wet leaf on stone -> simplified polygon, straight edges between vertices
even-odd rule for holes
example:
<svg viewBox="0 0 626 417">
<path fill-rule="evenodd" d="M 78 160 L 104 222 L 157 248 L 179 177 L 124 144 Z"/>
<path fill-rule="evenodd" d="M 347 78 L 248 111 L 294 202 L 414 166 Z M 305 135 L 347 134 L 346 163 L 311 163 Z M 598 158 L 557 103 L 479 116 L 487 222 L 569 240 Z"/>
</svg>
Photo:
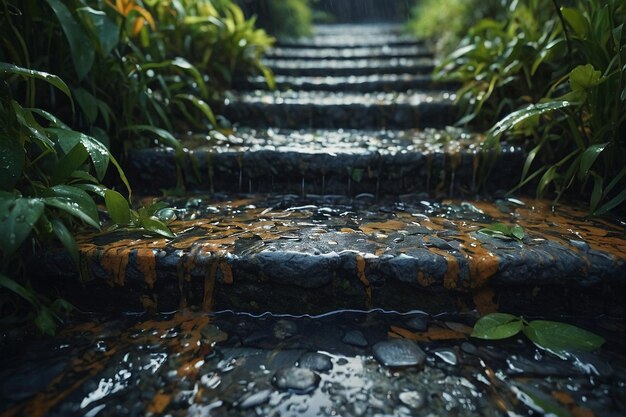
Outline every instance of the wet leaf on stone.
<svg viewBox="0 0 626 417">
<path fill-rule="evenodd" d="M 568 353 L 572 351 L 592 351 L 598 349 L 605 341 L 603 338 L 593 333 L 569 324 L 542 320 L 537 320 L 529 323 L 524 329 L 524 334 L 534 343 L 539 347 L 551 352 L 562 358 L 566 358 Z"/>
<path fill-rule="evenodd" d="M 501 223 L 496 223 L 491 225 L 486 228 L 480 229 L 479 232 L 493 237 L 504 239 L 515 239 L 521 242 L 525 236 L 525 233 L 522 227 L 518 225 L 508 225 Z"/>
<path fill-rule="evenodd" d="M 523 321 L 518 317 L 510 314 L 500 313 L 493 313 L 483 317 L 475 324 L 474 329 L 471 335 L 472 337 L 490 340 L 497 340 L 511 337 L 519 333 L 523 327 Z"/>
<path fill-rule="evenodd" d="M 141 219 L 141 226 L 148 231 L 170 238 L 174 238 L 175 236 L 169 228 L 163 222 L 159 220 L 155 217 L 145 218 Z"/>
<path fill-rule="evenodd" d="M 120 225 L 128 225 L 131 219 L 130 208 L 127 200 L 119 193 L 113 190 L 106 190 L 105 193 L 105 202 L 109 215 L 115 224 Z"/>
</svg>

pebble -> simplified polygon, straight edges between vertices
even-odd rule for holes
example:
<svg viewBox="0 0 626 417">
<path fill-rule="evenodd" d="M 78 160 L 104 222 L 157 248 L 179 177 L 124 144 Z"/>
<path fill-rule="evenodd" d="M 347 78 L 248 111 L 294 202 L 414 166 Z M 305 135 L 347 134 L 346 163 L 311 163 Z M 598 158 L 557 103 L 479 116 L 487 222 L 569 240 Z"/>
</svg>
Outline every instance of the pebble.
<svg viewBox="0 0 626 417">
<path fill-rule="evenodd" d="M 426 355 L 422 349 L 417 344 L 412 341 L 404 339 L 399 339 L 376 343 L 373 348 L 374 357 L 384 366 L 393 367 L 418 366 L 424 363 Z"/>
<path fill-rule="evenodd" d="M 278 320 L 275 324 L 272 330 L 272 333 L 276 339 L 284 340 L 293 336 L 297 333 L 297 326 L 294 322 L 286 320 Z"/>
<path fill-rule="evenodd" d="M 364 336 L 362 332 L 357 330 L 353 330 L 346 333 L 342 339 L 342 342 L 346 343 L 346 344 L 358 347 L 364 347 L 368 346 L 368 343 Z"/>
<path fill-rule="evenodd" d="M 400 393 L 398 397 L 401 402 L 407 406 L 414 409 L 418 409 L 422 407 L 425 402 L 425 398 L 423 394 L 419 392 L 415 391 L 404 392 Z"/>
<path fill-rule="evenodd" d="M 332 369 L 333 365 L 329 356 L 319 353 L 306 352 L 299 360 L 299 368 L 307 368 L 314 371 L 321 372 L 326 372 Z"/>
<path fill-rule="evenodd" d="M 309 369 L 305 368 L 290 367 L 280 369 L 275 373 L 272 382 L 275 387 L 283 391 L 290 391 L 299 394 L 306 394 L 314 390 L 319 384 L 320 380 L 320 376 Z"/>
<path fill-rule="evenodd" d="M 438 349 L 433 351 L 433 354 L 442 361 L 447 364 L 455 366 L 458 364 L 459 360 L 457 353 L 451 349 Z"/>
<path fill-rule="evenodd" d="M 262 390 L 253 394 L 244 396 L 242 400 L 240 401 L 239 406 L 241 409 L 245 409 L 252 408 L 264 403 L 268 400 L 270 396 L 272 391 L 268 389 Z"/>
<path fill-rule="evenodd" d="M 419 332 L 423 332 L 427 331 L 428 327 L 429 320 L 427 315 L 419 315 L 421 316 L 417 316 L 410 319 L 406 322 L 406 326 L 410 329 Z"/>
</svg>

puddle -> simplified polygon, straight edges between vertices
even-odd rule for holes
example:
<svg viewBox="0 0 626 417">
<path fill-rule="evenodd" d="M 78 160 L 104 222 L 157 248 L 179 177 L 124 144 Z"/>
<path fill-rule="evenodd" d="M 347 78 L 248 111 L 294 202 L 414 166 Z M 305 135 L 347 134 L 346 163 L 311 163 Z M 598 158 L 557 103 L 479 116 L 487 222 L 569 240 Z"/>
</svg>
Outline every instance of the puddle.
<svg viewBox="0 0 626 417">
<path fill-rule="evenodd" d="M 541 408 L 560 416 L 617 416 L 626 413 L 625 323 L 604 318 L 574 323 L 594 330 L 607 338 L 606 346 L 596 353 L 575 354 L 565 361 L 545 353 L 521 338 L 491 343 L 468 338 L 467 334 L 475 320 L 475 314 L 430 316 L 420 312 L 400 313 L 377 310 L 368 312 L 344 311 L 315 316 L 253 315 L 226 311 L 208 315 L 188 311 L 148 318 L 136 316 L 85 316 L 66 326 L 55 339 L 23 335 L 29 342 L 19 342 L 19 337 L 1 340 L 0 416 L 125 416 L 148 415 L 187 416 L 476 416 L 507 416 L 542 415 Z M 417 340 L 417 344 L 402 339 L 402 335 Z"/>
</svg>

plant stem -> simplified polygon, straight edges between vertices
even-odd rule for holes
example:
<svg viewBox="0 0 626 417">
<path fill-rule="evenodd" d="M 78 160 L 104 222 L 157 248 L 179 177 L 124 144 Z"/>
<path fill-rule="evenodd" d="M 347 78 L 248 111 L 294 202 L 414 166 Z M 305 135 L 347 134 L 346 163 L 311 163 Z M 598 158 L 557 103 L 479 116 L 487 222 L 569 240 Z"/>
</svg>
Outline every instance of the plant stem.
<svg viewBox="0 0 626 417">
<path fill-rule="evenodd" d="M 566 41 L 569 61 L 570 65 L 570 70 L 572 70 L 574 66 L 573 54 L 572 49 L 571 41 L 569 35 L 566 22 L 559 5 L 557 0 L 552 0 L 552 2 L 558 17 L 561 23 Z"/>
</svg>

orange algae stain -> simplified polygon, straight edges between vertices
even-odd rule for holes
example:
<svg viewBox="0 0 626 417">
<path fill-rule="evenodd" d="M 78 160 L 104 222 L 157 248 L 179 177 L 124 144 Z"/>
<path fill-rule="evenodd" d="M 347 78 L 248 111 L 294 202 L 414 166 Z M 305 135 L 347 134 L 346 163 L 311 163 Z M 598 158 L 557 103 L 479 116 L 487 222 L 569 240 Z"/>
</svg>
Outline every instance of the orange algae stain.
<svg viewBox="0 0 626 417">
<path fill-rule="evenodd" d="M 137 267 L 139 271 L 143 274 L 144 280 L 148 288 L 152 289 L 156 281 L 156 259 L 155 254 L 153 249 L 145 248 L 140 248 L 136 250 L 136 257 Z"/>
<path fill-rule="evenodd" d="M 223 277 L 223 281 L 224 283 L 229 285 L 233 284 L 234 280 L 233 273 L 231 266 L 225 261 L 219 261 L 218 266 L 222 273 Z"/>
<path fill-rule="evenodd" d="M 560 391 L 553 391 L 551 394 L 557 401 L 568 408 L 573 417 L 595 417 L 595 415 L 590 409 L 583 407 L 578 406 L 574 398 L 569 393 Z"/>
<path fill-rule="evenodd" d="M 460 245 L 462 255 L 467 259 L 469 268 L 470 281 L 469 286 L 472 288 L 478 288 L 483 286 L 488 283 L 489 279 L 495 275 L 499 269 L 499 258 L 489 250 L 484 248 L 476 239 L 467 234 L 460 238 L 465 242 Z"/>
<path fill-rule="evenodd" d="M 446 260 L 447 264 L 447 269 L 443 279 L 444 288 L 449 289 L 458 289 L 458 282 L 460 274 L 460 267 L 458 259 L 448 251 L 432 247 L 427 248 L 429 251 L 441 256 Z M 428 235 L 423 239 L 426 243 L 428 240 Z"/>
<path fill-rule="evenodd" d="M 361 231 L 368 235 L 376 233 L 387 233 L 400 231 L 406 229 L 407 223 L 402 221 L 396 220 L 388 220 L 384 222 L 372 222 L 361 225 L 359 228 Z"/>
<path fill-rule="evenodd" d="M 417 282 L 423 287 L 428 287 L 432 285 L 435 281 L 432 277 L 428 276 L 427 277 L 423 271 L 418 271 L 417 278 Z"/>
<path fill-rule="evenodd" d="M 129 244 L 133 241 L 127 240 L 122 240 L 104 248 L 100 262 L 103 269 L 108 273 L 111 286 L 124 286 L 126 270 L 129 262 L 130 252 L 128 248 Z"/>
<path fill-rule="evenodd" d="M 498 305 L 496 301 L 495 302 L 496 297 L 495 293 L 492 288 L 485 286 L 471 292 L 474 303 L 475 308 L 477 309 L 481 316 L 492 313 L 498 312 Z"/>
<path fill-rule="evenodd" d="M 147 412 L 150 413 L 162 414 L 170 404 L 172 399 L 172 395 L 163 393 L 157 393 L 150 404 L 147 409 Z"/>
<path fill-rule="evenodd" d="M 466 339 L 467 335 L 462 332 L 456 331 L 451 329 L 438 327 L 434 326 L 429 328 L 426 332 L 412 332 L 406 329 L 396 326 L 390 326 L 390 331 L 388 335 L 393 338 L 403 338 L 419 342 L 427 342 L 449 340 L 457 340 Z"/>
<path fill-rule="evenodd" d="M 363 284 L 366 290 L 366 302 L 368 307 L 372 305 L 372 289 L 369 281 L 366 275 L 365 271 L 366 265 L 365 258 L 361 255 L 357 255 L 356 257 L 357 275 L 359 279 Z"/>
<path fill-rule="evenodd" d="M 216 275 L 219 263 L 215 259 L 211 264 L 209 271 L 206 273 L 204 281 L 204 290 L 202 310 L 205 311 L 212 311 L 214 301 L 213 297 L 216 283 Z"/>
</svg>

